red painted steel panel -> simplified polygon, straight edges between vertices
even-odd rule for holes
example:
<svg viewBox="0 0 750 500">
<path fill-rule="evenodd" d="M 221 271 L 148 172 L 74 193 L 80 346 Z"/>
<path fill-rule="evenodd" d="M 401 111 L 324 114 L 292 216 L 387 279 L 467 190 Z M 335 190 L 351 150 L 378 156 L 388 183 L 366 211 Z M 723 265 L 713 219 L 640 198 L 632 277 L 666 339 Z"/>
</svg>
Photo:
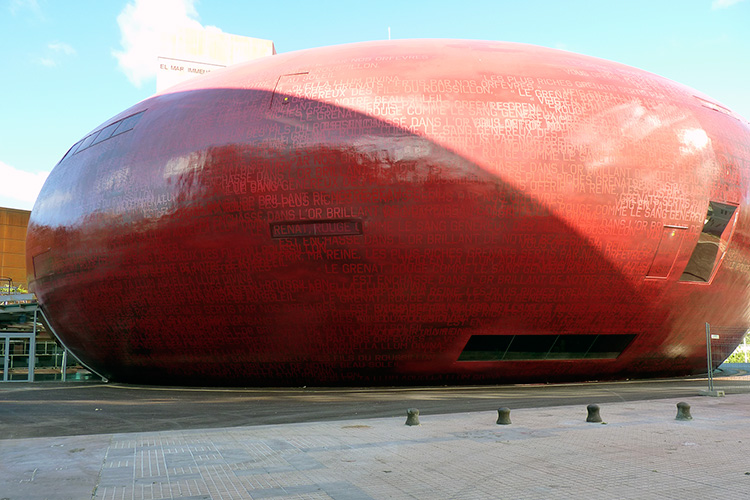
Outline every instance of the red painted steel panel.
<svg viewBox="0 0 750 500">
<path fill-rule="evenodd" d="M 33 210 L 27 243 L 29 279 L 56 332 L 77 357 L 111 379 L 158 383 L 267 385 L 449 383 L 593 379 L 686 374 L 700 371 L 705 363 L 704 321 L 737 329 L 749 326 L 748 182 L 750 139 L 748 124 L 706 96 L 655 75 L 599 59 L 527 45 L 475 41 L 407 40 L 346 45 L 277 55 L 209 74 L 139 103 L 93 131 L 143 111 L 134 127 L 68 155 L 54 168 Z M 569 334 L 571 350 L 589 344 L 582 335 L 636 335 L 618 357 L 576 359 L 560 345 L 548 348 L 560 359 L 457 361 L 471 336 L 539 335 L 547 342 Z M 726 237 L 726 253 L 710 284 L 679 281 L 702 231 L 709 201 L 739 206 L 736 222 Z M 665 246 L 657 261 L 674 263 L 662 279 L 646 279 L 667 225 L 686 227 L 681 245 Z"/>
</svg>

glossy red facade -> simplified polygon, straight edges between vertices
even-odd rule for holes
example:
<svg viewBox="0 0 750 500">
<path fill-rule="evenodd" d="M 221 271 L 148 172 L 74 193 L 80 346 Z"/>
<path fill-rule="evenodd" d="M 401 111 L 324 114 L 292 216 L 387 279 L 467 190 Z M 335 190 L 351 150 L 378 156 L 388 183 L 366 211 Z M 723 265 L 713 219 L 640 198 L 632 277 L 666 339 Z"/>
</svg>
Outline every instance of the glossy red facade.
<svg viewBox="0 0 750 500">
<path fill-rule="evenodd" d="M 111 380 L 158 383 L 256 385 L 348 385 L 552 381 L 676 375 L 705 371 L 705 322 L 722 326 L 736 344 L 750 323 L 750 220 L 747 216 L 750 130 L 746 122 L 706 96 L 655 75 L 615 63 L 540 47 L 496 42 L 419 40 L 354 44 L 277 55 L 206 75 L 141 102 L 100 126 L 74 146 L 53 170 L 33 209 L 27 243 L 29 280 L 58 337 L 79 359 Z"/>
</svg>

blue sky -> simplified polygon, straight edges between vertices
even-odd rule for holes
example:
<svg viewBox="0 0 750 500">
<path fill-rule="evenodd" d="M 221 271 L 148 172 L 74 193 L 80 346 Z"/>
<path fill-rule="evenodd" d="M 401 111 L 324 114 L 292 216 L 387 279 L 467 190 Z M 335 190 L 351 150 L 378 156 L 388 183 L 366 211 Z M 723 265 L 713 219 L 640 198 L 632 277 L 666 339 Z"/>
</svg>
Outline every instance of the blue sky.
<svg viewBox="0 0 750 500">
<path fill-rule="evenodd" d="M 155 54 L 150 36 L 160 28 L 179 25 L 212 26 L 228 33 L 273 40 L 278 53 L 342 43 L 386 39 L 390 26 L 392 38 L 462 38 L 521 42 L 562 49 L 628 64 L 686 84 L 713 97 L 750 120 L 750 0 L 465 0 L 289 1 L 105 0 L 0 0 L 0 184 L 0 206 L 30 209 L 47 174 L 72 144 L 105 120 L 155 92 Z"/>
</svg>

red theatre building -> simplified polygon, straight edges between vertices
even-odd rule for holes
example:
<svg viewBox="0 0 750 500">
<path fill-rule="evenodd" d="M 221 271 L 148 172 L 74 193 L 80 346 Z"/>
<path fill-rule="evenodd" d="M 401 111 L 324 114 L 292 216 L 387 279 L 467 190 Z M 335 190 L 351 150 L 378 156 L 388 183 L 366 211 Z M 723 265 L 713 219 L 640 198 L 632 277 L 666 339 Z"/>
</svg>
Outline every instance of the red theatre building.
<svg viewBox="0 0 750 500">
<path fill-rule="evenodd" d="M 217 70 L 160 92 L 95 127 L 68 150 L 49 176 L 29 221 L 27 266 L 31 286 L 60 340 L 84 363 L 111 380 L 154 383 L 268 385 L 364 385 L 523 382 L 631 378 L 706 373 L 706 322 L 721 328 L 720 337 L 737 346 L 750 322 L 750 127 L 744 119 L 706 95 L 656 75 L 609 61 L 523 44 L 451 40 L 402 40 L 343 45 L 275 55 Z"/>
</svg>

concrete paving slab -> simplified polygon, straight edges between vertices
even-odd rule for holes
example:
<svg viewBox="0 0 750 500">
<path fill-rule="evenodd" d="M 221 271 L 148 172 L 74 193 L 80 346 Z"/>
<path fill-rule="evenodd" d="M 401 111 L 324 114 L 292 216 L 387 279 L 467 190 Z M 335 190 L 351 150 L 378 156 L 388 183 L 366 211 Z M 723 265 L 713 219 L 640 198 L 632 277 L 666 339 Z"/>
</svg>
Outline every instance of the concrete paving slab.
<svg viewBox="0 0 750 500">
<path fill-rule="evenodd" d="M 104 466 L 107 452 L 111 444 L 112 436 L 108 435 L 9 440 L 0 440 L 0 498 L 12 500 L 69 499 L 88 499 L 94 497 L 101 470 Z"/>
</svg>

